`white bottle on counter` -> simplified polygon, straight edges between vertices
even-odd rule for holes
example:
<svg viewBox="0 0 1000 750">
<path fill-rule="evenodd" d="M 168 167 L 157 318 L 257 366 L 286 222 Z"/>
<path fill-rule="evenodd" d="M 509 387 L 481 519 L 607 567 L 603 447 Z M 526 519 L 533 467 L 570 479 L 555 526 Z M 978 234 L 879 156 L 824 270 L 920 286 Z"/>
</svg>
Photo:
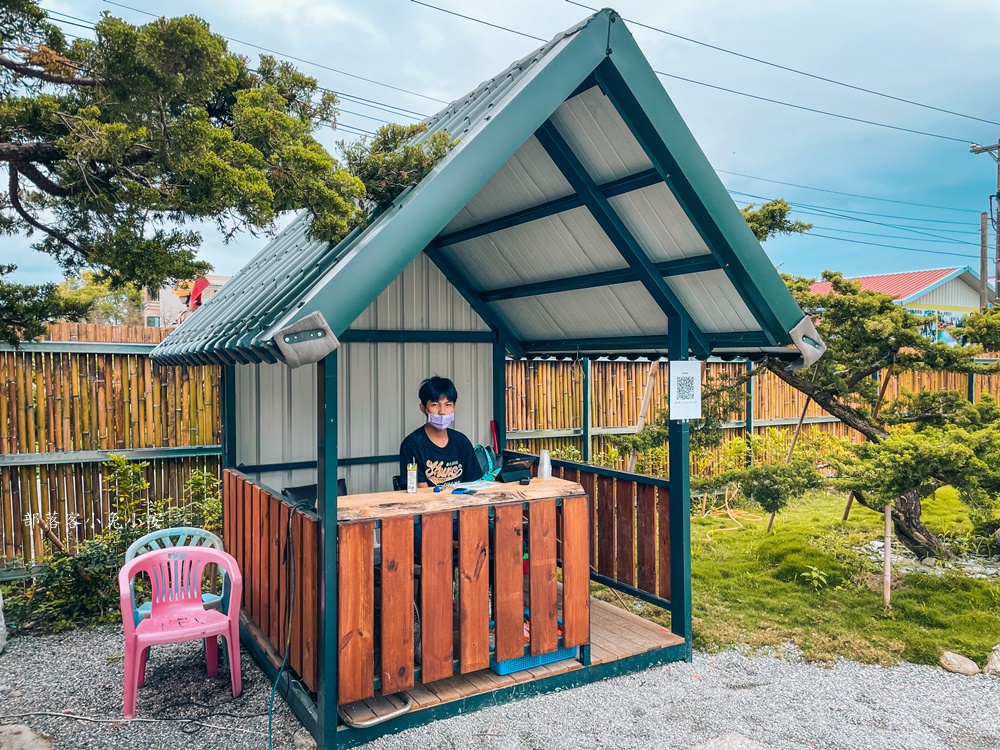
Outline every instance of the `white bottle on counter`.
<svg viewBox="0 0 1000 750">
<path fill-rule="evenodd" d="M 417 490 L 417 464 L 414 457 L 408 465 L 407 463 L 406 492 L 410 494 L 415 494 Z"/>
</svg>

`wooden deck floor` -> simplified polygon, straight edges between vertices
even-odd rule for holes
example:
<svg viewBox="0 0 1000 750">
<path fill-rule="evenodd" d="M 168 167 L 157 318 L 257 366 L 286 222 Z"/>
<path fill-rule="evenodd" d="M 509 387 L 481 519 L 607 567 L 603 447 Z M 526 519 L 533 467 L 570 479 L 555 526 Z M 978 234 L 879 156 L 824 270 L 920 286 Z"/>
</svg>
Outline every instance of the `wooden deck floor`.
<svg viewBox="0 0 1000 750">
<path fill-rule="evenodd" d="M 606 602 L 591 598 L 591 664 L 596 665 L 617 660 L 649 651 L 683 643 L 683 639 L 663 627 Z M 486 692 L 521 682 L 542 678 L 582 668 L 580 662 L 575 659 L 568 659 L 502 676 L 488 669 L 435 681 L 426 685 L 419 683 L 406 692 L 412 700 L 416 710 Z M 399 696 L 377 697 L 345 706 L 341 708 L 353 721 L 364 722 L 393 711 L 404 703 Z"/>
</svg>

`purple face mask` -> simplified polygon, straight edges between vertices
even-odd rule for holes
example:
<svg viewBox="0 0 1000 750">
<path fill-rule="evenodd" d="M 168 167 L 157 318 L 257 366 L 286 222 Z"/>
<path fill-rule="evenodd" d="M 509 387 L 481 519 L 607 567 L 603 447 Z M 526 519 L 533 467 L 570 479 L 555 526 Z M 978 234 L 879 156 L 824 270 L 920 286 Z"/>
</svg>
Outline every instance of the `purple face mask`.
<svg viewBox="0 0 1000 750">
<path fill-rule="evenodd" d="M 455 416 L 454 413 L 446 414 L 439 414 L 427 413 L 427 423 L 439 430 L 447 429 L 454 421 Z"/>
</svg>

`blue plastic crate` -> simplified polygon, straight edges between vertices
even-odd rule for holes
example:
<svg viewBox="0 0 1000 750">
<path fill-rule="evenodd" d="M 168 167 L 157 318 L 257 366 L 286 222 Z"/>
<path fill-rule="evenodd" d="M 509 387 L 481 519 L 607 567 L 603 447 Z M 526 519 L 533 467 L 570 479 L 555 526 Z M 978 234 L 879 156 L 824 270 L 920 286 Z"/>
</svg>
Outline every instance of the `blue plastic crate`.
<svg viewBox="0 0 1000 750">
<path fill-rule="evenodd" d="M 578 647 L 566 647 L 554 652 L 537 656 L 528 656 L 497 662 L 491 656 L 490 669 L 499 675 L 506 675 L 526 669 L 566 659 L 577 658 L 578 654 Z"/>
</svg>

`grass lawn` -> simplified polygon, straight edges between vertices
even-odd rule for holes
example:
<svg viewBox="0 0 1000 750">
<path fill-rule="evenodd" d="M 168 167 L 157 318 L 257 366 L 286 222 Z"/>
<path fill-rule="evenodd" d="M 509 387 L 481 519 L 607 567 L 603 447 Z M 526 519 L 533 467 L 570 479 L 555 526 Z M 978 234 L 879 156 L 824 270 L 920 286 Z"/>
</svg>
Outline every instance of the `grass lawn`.
<svg viewBox="0 0 1000 750">
<path fill-rule="evenodd" d="M 705 650 L 738 644 L 778 648 L 792 641 L 809 660 L 827 661 L 842 656 L 856 661 L 889 665 L 902 659 L 917 663 L 937 663 L 943 649 L 959 652 L 983 665 L 992 647 L 1000 642 L 1000 581 L 976 579 L 948 571 L 942 576 L 894 573 L 891 609 L 883 607 L 881 566 L 851 548 L 883 537 L 884 517 L 856 504 L 847 523 L 841 521 L 845 497 L 819 492 L 797 500 L 778 515 L 771 533 L 765 531 L 767 521 L 744 521 L 743 529 L 706 536 L 707 531 L 734 526 L 728 518 L 692 517 L 692 572 L 694 645 Z M 924 506 L 923 520 L 934 532 L 960 536 L 972 530 L 967 512 L 952 492 L 942 491 Z M 823 574 L 827 582 L 816 588 L 805 575 L 812 567 Z M 648 605 L 641 614 L 669 622 L 669 614 Z M 601 597 L 616 601 L 612 592 L 602 592 Z"/>
</svg>

